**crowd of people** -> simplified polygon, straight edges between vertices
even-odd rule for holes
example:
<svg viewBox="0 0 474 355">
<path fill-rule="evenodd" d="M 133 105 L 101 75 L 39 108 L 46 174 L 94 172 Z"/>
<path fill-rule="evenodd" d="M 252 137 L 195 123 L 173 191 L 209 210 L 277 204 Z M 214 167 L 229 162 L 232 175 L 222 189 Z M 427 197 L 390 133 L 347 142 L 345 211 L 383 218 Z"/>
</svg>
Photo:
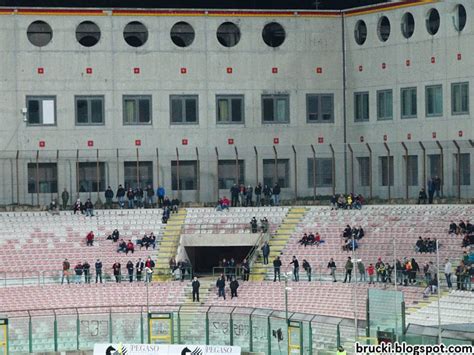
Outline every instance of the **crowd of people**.
<svg viewBox="0 0 474 355">
<path fill-rule="evenodd" d="M 428 179 L 427 183 L 428 193 L 428 195 L 425 189 L 426 188 L 421 188 L 419 192 L 418 200 L 418 204 L 426 204 L 427 202 L 432 205 L 434 197 L 440 198 L 441 196 L 441 179 L 437 176 Z"/>
<path fill-rule="evenodd" d="M 460 220 L 461 221 L 457 224 L 452 221 L 450 222 L 449 229 L 448 233 L 451 235 L 460 235 L 463 237 L 462 242 L 462 246 L 463 248 L 467 248 L 474 244 L 474 225 L 471 224 L 469 220 L 464 221 Z"/>
<path fill-rule="evenodd" d="M 426 237 L 424 239 L 420 236 L 415 245 L 415 251 L 419 253 L 436 253 L 437 245 L 437 240 Z M 439 249 L 440 245 L 438 242 L 438 247 Z"/>
<path fill-rule="evenodd" d="M 299 244 L 304 246 L 305 247 L 309 245 L 314 245 L 318 246 L 322 243 L 324 243 L 324 240 L 322 240 L 320 235 L 318 231 L 314 234 L 311 232 L 308 234 L 305 232 L 302 237 L 298 242 Z"/>
<path fill-rule="evenodd" d="M 362 226 L 359 226 L 359 228 L 355 227 L 351 227 L 350 225 L 346 225 L 346 227 L 342 233 L 341 237 L 342 237 L 343 241 L 342 250 L 345 251 L 350 251 L 355 250 L 359 247 L 358 242 L 359 241 L 365 236 L 365 232 Z"/>
<path fill-rule="evenodd" d="M 256 206 L 254 207 L 267 206 L 279 206 L 281 201 L 280 196 L 281 192 L 281 188 L 277 182 L 272 188 L 266 185 L 263 188 L 261 183 L 258 183 L 254 188 L 250 185 L 246 186 L 243 184 L 238 185 L 234 184 L 230 189 L 231 201 L 226 196 L 220 197 L 217 203 L 216 210 L 219 211 L 229 210 L 229 207 L 249 207 Z M 255 194 L 255 200 L 253 199 Z"/>
<path fill-rule="evenodd" d="M 264 218 L 260 220 L 260 231 L 263 233 L 267 233 L 269 229 L 269 222 L 267 218 L 265 216 Z M 258 222 L 255 216 L 251 219 L 250 224 L 252 233 L 257 233 L 259 229 Z"/>
<path fill-rule="evenodd" d="M 355 195 L 354 193 L 351 193 L 346 196 L 340 193 L 338 197 L 335 193 L 330 200 L 331 206 L 331 210 L 344 209 L 355 209 L 360 210 L 365 201 L 362 195 L 360 194 Z"/>
</svg>

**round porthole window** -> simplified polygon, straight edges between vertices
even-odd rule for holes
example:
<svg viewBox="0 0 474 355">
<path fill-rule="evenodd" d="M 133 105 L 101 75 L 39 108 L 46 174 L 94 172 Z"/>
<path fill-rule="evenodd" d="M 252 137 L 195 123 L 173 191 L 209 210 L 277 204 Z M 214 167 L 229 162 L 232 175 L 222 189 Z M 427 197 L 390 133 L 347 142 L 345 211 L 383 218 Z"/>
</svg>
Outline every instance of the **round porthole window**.
<svg viewBox="0 0 474 355">
<path fill-rule="evenodd" d="M 464 29 L 467 21 L 467 15 L 465 7 L 460 4 L 455 7 L 454 16 L 454 26 L 457 31 L 460 32 Z"/>
<path fill-rule="evenodd" d="M 364 21 L 362 20 L 358 20 L 355 26 L 354 34 L 356 43 L 360 45 L 364 44 L 366 40 L 367 36 L 367 27 Z"/>
<path fill-rule="evenodd" d="M 52 39 L 53 35 L 52 29 L 49 24 L 43 21 L 34 21 L 28 26 L 27 33 L 27 37 L 30 43 L 38 47 L 42 47 L 47 45 Z"/>
<path fill-rule="evenodd" d="M 385 16 L 384 16 L 380 18 L 378 25 L 378 35 L 379 39 L 383 42 L 385 42 L 389 39 L 391 30 L 391 25 L 389 19 Z"/>
<path fill-rule="evenodd" d="M 428 12 L 428 16 L 426 20 L 426 24 L 427 30 L 430 35 L 434 35 L 438 32 L 440 25 L 440 18 L 439 13 L 436 9 L 432 9 Z"/>
<path fill-rule="evenodd" d="M 273 47 L 278 47 L 282 45 L 285 40 L 286 36 L 286 32 L 282 25 L 276 22 L 272 22 L 265 25 L 262 31 L 262 36 L 263 40 L 268 46 Z"/>
<path fill-rule="evenodd" d="M 413 15 L 408 12 L 404 14 L 402 18 L 401 29 L 403 36 L 407 39 L 411 38 L 414 32 L 415 28 L 415 21 Z"/>
<path fill-rule="evenodd" d="M 193 43 L 195 37 L 195 33 L 193 27 L 189 23 L 185 22 L 179 22 L 172 26 L 170 35 L 173 43 L 179 47 L 187 47 Z"/>
<path fill-rule="evenodd" d="M 127 24 L 124 29 L 123 33 L 124 39 L 129 46 L 136 47 L 140 47 L 144 45 L 147 41 L 148 37 L 148 31 L 146 27 L 142 23 L 137 21 L 134 21 Z"/>
<path fill-rule="evenodd" d="M 77 26 L 76 31 L 76 39 L 82 46 L 87 47 L 92 47 L 96 45 L 99 41 L 101 37 L 100 29 L 94 22 L 88 21 L 84 21 Z"/>
<path fill-rule="evenodd" d="M 239 27 L 235 24 L 231 22 L 224 22 L 218 27 L 217 32 L 217 36 L 218 42 L 222 45 L 226 47 L 232 47 L 238 44 L 240 40 L 241 35 Z"/>
</svg>

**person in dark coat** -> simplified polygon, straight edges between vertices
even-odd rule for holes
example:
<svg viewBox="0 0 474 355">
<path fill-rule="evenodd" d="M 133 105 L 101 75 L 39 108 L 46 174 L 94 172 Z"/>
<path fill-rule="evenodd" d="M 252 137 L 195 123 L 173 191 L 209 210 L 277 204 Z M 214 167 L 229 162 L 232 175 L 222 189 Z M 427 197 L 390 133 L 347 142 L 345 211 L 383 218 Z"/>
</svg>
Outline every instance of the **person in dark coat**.
<svg viewBox="0 0 474 355">
<path fill-rule="evenodd" d="M 102 283 L 102 263 L 99 258 L 96 262 L 95 265 L 96 278 L 96 282 L 97 284 L 99 279 L 100 279 L 100 283 Z"/>
<path fill-rule="evenodd" d="M 104 194 L 105 196 L 106 204 L 105 202 L 105 207 L 110 209 L 111 207 L 112 209 L 112 202 L 114 195 L 114 193 L 110 186 L 108 186 L 108 187 Z"/>
<path fill-rule="evenodd" d="M 140 257 L 139 259 L 135 266 L 136 270 L 136 277 L 138 282 L 140 282 L 142 279 L 142 273 L 144 269 L 145 266 L 144 263 Z"/>
<path fill-rule="evenodd" d="M 268 257 L 270 253 L 270 247 L 268 243 L 269 242 L 265 242 L 261 249 L 262 250 L 263 260 L 263 264 L 266 265 L 268 264 Z"/>
<path fill-rule="evenodd" d="M 255 206 L 260 207 L 261 205 L 261 201 L 262 187 L 261 183 L 258 183 L 254 190 L 255 195 L 256 199 Z"/>
<path fill-rule="evenodd" d="M 127 271 L 128 271 L 129 281 L 130 283 L 133 282 L 133 278 L 134 266 L 131 260 L 129 260 L 126 265 Z"/>
<path fill-rule="evenodd" d="M 426 192 L 424 188 L 421 188 L 420 193 L 419 191 L 418 204 L 426 204 L 427 200 L 427 196 Z"/>
<path fill-rule="evenodd" d="M 225 279 L 224 274 L 221 274 L 220 278 L 218 279 L 216 283 L 216 287 L 218 288 L 218 297 L 221 297 L 221 295 L 224 299 L 225 301 Z"/>
<path fill-rule="evenodd" d="M 116 195 L 120 208 L 124 208 L 124 199 L 126 191 L 125 190 L 122 186 L 123 185 L 119 185 L 118 189 L 117 190 Z"/>
<path fill-rule="evenodd" d="M 85 280 L 85 283 L 90 283 L 90 265 L 86 260 L 83 264 L 83 268 Z"/>
<path fill-rule="evenodd" d="M 239 196 L 240 190 L 237 184 L 235 184 L 231 187 L 230 191 L 231 195 L 231 207 L 237 207 L 239 199 Z"/>
<path fill-rule="evenodd" d="M 193 302 L 200 302 L 199 297 L 199 293 L 200 283 L 197 278 L 198 277 L 194 277 L 193 281 L 192 282 L 192 290 Z"/>
<path fill-rule="evenodd" d="M 273 201 L 275 206 L 279 206 L 280 204 L 280 197 L 281 189 L 278 183 L 275 183 L 274 187 L 273 188 Z"/>
<path fill-rule="evenodd" d="M 274 282 L 276 282 L 276 279 L 278 275 L 278 280 L 280 283 L 280 271 L 282 263 L 279 256 L 278 256 L 273 260 L 274 274 Z"/>
<path fill-rule="evenodd" d="M 237 288 L 238 290 L 239 285 L 238 281 L 234 278 L 233 279 L 230 283 L 231 297 L 231 299 L 235 297 L 238 297 L 237 292 Z"/>
<path fill-rule="evenodd" d="M 291 262 L 290 261 L 290 265 L 293 264 L 293 271 L 294 281 L 297 282 L 299 281 L 299 262 L 296 257 L 297 256 L 293 256 L 293 258 Z"/>
<path fill-rule="evenodd" d="M 112 267 L 113 269 L 113 273 L 115 277 L 116 283 L 120 283 L 121 281 L 121 264 L 119 262 L 115 262 Z"/>
<path fill-rule="evenodd" d="M 249 281 L 250 267 L 249 263 L 248 263 L 247 259 L 244 259 L 241 265 L 242 273 L 242 280 L 245 281 Z"/>
</svg>

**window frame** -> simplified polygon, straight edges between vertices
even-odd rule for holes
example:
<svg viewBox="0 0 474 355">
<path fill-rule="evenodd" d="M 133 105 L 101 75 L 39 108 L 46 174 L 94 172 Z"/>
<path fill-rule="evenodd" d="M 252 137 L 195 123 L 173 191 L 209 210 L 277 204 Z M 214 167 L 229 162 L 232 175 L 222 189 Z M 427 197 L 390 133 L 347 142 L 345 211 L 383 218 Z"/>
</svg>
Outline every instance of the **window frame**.
<svg viewBox="0 0 474 355">
<path fill-rule="evenodd" d="M 105 125 L 105 95 L 77 95 L 74 97 L 75 109 L 75 126 L 101 126 Z M 102 107 L 101 113 L 102 117 L 102 123 L 97 123 L 91 122 L 92 112 L 91 101 L 101 99 Z M 78 122 L 79 115 L 78 114 L 78 109 L 77 105 L 79 100 L 86 100 L 88 104 L 87 114 L 88 122 L 86 123 L 82 123 Z"/>
<path fill-rule="evenodd" d="M 152 95 L 122 95 L 122 105 L 123 125 L 129 126 L 133 126 L 152 125 L 153 119 L 153 106 Z M 149 122 L 139 122 L 139 99 L 148 99 L 149 103 Z M 126 122 L 126 109 L 125 104 L 126 100 L 130 100 L 133 99 L 135 103 L 134 118 L 136 118 L 136 122 Z"/>
<path fill-rule="evenodd" d="M 394 170 L 395 159 L 393 155 L 390 155 L 388 158 L 385 154 L 385 156 L 379 156 L 379 179 L 380 177 L 379 186 L 382 187 L 386 187 L 390 186 L 391 187 L 395 186 L 395 174 Z M 387 178 L 387 184 L 384 184 L 384 174 L 386 174 L 388 169 L 384 169 L 384 160 L 388 166 L 389 170 Z"/>
<path fill-rule="evenodd" d="M 403 119 L 410 119 L 417 118 L 418 114 L 418 95 L 417 88 L 416 86 L 414 87 L 406 87 L 400 88 L 400 117 Z M 411 91 L 414 90 L 415 94 L 415 98 L 416 100 L 414 106 L 415 110 L 415 114 L 412 114 L 404 115 L 404 92 L 407 91 Z M 411 94 L 410 97 L 411 99 Z"/>
<path fill-rule="evenodd" d="M 291 165 L 290 167 L 291 162 L 289 158 L 277 158 L 277 175 L 276 177 L 278 182 L 281 189 L 286 188 L 291 188 Z M 275 176 L 274 175 L 274 169 L 275 161 L 274 157 L 269 159 L 262 159 L 262 176 L 263 184 L 266 185 L 265 180 L 267 179 L 271 179 L 272 183 L 268 186 L 272 189 L 276 181 L 274 181 Z M 272 174 L 269 178 L 268 174 L 266 177 L 266 173 L 265 166 L 270 166 L 272 170 Z M 281 170 L 284 170 L 284 178 L 280 179 L 280 174 Z M 280 184 L 281 179 L 284 183 Z"/>
<path fill-rule="evenodd" d="M 333 186 L 334 182 L 334 163 L 332 157 L 320 157 L 315 159 L 311 158 L 307 158 L 307 168 L 308 188 L 314 188 L 313 181 L 313 173 L 315 178 L 316 188 L 329 188 Z M 330 168 L 325 170 L 323 165 L 328 164 L 329 161 Z M 330 178 L 330 183 L 325 183 L 324 180 Z M 313 172 L 316 167 L 316 173 Z"/>
<path fill-rule="evenodd" d="M 376 98 L 377 102 L 376 101 L 377 115 L 377 121 L 388 121 L 393 120 L 393 90 L 391 89 L 385 89 L 381 90 L 377 90 L 376 94 Z M 389 116 L 380 116 L 380 95 L 384 94 L 384 113 L 386 108 L 386 99 L 385 95 L 390 93 L 391 99 L 391 115 Z"/>
<path fill-rule="evenodd" d="M 199 95 L 193 95 L 195 94 L 190 95 L 184 94 L 186 95 L 175 94 L 177 95 L 173 94 L 169 96 L 169 107 L 170 121 L 170 125 L 199 125 Z M 196 116 L 196 121 L 192 122 L 180 121 L 182 122 L 174 122 L 173 119 L 173 114 L 172 105 L 173 99 L 177 99 L 175 98 L 179 98 L 181 102 L 182 110 L 182 115 L 184 115 L 184 119 L 186 119 L 186 100 L 191 98 L 195 100 Z M 183 117 L 180 118 L 183 119 Z"/>
<path fill-rule="evenodd" d="M 261 114 L 262 124 L 289 124 L 290 122 L 290 95 L 288 94 L 262 94 L 261 97 Z M 265 120 L 264 100 L 271 98 L 273 101 L 273 118 L 275 118 L 276 107 L 276 103 L 278 99 L 285 99 L 286 103 L 286 108 L 285 112 L 286 116 L 286 120 L 284 121 L 278 121 L 274 120 L 270 121 Z"/>
<path fill-rule="evenodd" d="M 441 84 L 435 84 L 433 85 L 426 85 L 425 88 L 425 116 L 428 117 L 442 117 L 444 112 L 444 104 L 443 99 L 444 101 L 443 92 L 443 85 Z M 435 88 L 440 88 L 441 90 L 441 113 L 437 113 L 431 114 L 428 113 L 428 90 L 432 89 Z"/>
<path fill-rule="evenodd" d="M 308 93 L 306 96 L 306 123 L 312 124 L 323 123 L 334 123 L 335 118 L 334 115 L 334 94 L 330 93 L 320 93 L 316 94 L 312 93 Z M 323 115 L 322 106 L 322 101 L 324 97 L 330 98 L 331 102 L 331 110 L 330 114 L 331 116 L 330 120 L 326 120 L 322 119 Z M 318 110 L 317 114 L 320 119 L 314 120 L 310 120 L 309 103 L 309 99 L 316 98 L 318 102 Z"/>
<path fill-rule="evenodd" d="M 451 114 L 454 116 L 469 115 L 470 108 L 469 91 L 469 81 L 465 81 L 463 82 L 455 82 L 451 83 Z M 460 94 L 461 92 L 461 107 L 462 105 L 462 89 L 465 84 L 467 88 L 467 111 L 465 111 L 455 112 L 455 107 L 454 102 L 455 98 L 454 93 L 454 87 L 459 86 L 461 89 Z"/>
<path fill-rule="evenodd" d="M 28 194 L 57 194 L 59 190 L 58 189 L 58 181 L 59 183 L 58 174 L 58 164 L 55 162 L 27 162 L 27 185 L 26 189 Z M 41 180 L 36 176 L 41 170 L 45 171 L 47 168 L 51 168 L 53 173 L 52 176 L 56 178 L 56 180 L 45 181 L 47 182 L 49 191 L 45 192 L 41 192 Z M 30 168 L 34 175 L 34 185 L 33 183 L 34 190 L 30 192 Z M 36 182 L 38 179 L 38 187 L 40 191 L 36 191 L 37 186 Z M 51 187 L 55 187 L 56 189 L 52 188 Z"/>
<path fill-rule="evenodd" d="M 354 92 L 354 122 L 369 122 L 370 118 L 370 95 L 369 91 L 360 91 L 358 92 Z M 358 108 L 357 102 L 358 102 L 357 98 L 362 95 L 367 97 L 367 118 L 358 118 L 358 112 L 357 107 Z"/>
<path fill-rule="evenodd" d="M 232 125 L 245 124 L 245 99 L 243 94 L 216 94 L 216 124 L 221 125 Z M 230 110 L 230 121 L 219 121 L 219 100 L 227 100 L 229 104 Z M 241 99 L 240 107 L 241 105 L 241 121 L 232 121 L 232 99 Z"/>
<path fill-rule="evenodd" d="M 79 193 L 93 193 L 97 192 L 97 185 L 94 190 L 93 184 L 97 184 L 97 162 L 91 161 L 80 161 L 77 165 L 76 171 L 78 184 Z M 98 165 L 99 171 L 99 187 L 98 185 L 99 192 L 103 192 L 106 190 L 108 173 L 108 163 L 105 161 L 99 161 Z M 83 179 L 87 182 L 87 187 L 85 191 L 81 191 L 82 176 L 87 177 L 89 168 L 91 170 L 95 170 L 95 172 L 91 174 L 92 177 L 89 181 L 87 178 Z"/>
<path fill-rule="evenodd" d="M 177 179 L 178 175 L 177 173 L 178 165 L 178 160 L 171 160 L 171 167 L 170 171 L 171 175 L 171 191 L 198 191 L 200 187 L 198 185 L 200 182 L 200 167 L 197 160 L 179 160 L 179 166 L 181 167 L 192 168 L 196 174 L 193 178 L 193 189 L 187 189 L 186 186 L 180 186 L 182 181 L 186 182 L 187 180 L 182 179 L 183 175 L 181 173 L 179 176 L 179 180 Z M 176 181 L 173 180 L 176 179 Z M 173 174 L 174 171 L 174 176 Z"/>
<path fill-rule="evenodd" d="M 27 117 L 27 126 L 57 126 L 57 107 L 56 96 L 54 95 L 48 95 L 44 96 L 40 95 L 27 95 L 26 98 L 26 107 L 28 108 Z M 43 123 L 43 101 L 47 101 L 45 100 L 53 100 L 54 104 L 54 123 L 46 123 L 48 124 Z M 30 119 L 29 104 L 30 101 L 39 101 L 41 104 L 39 108 L 39 114 L 40 122 L 38 123 L 30 123 Z"/>
</svg>

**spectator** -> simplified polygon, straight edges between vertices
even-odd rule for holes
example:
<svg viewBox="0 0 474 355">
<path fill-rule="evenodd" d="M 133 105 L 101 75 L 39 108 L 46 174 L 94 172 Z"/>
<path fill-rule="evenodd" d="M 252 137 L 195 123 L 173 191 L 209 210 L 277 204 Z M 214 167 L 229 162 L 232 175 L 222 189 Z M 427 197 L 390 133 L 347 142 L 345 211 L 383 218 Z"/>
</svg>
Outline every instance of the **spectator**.
<svg viewBox="0 0 474 355">
<path fill-rule="evenodd" d="M 351 276 L 353 267 L 353 263 L 350 256 L 349 258 L 348 256 L 348 260 L 346 261 L 345 270 L 345 277 L 343 283 L 344 283 L 348 280 L 349 284 L 351 281 Z"/>
<path fill-rule="evenodd" d="M 230 283 L 231 297 L 231 299 L 235 297 L 238 297 L 237 292 L 237 290 L 239 286 L 239 284 L 235 277 L 234 277 Z"/>
<path fill-rule="evenodd" d="M 117 190 L 116 195 L 118 202 L 119 205 L 122 210 L 124 207 L 124 200 L 126 192 L 122 185 L 119 185 L 118 189 Z"/>
<path fill-rule="evenodd" d="M 57 199 L 53 199 L 50 204 L 48 208 L 49 212 L 54 215 L 59 214 L 58 210 L 58 206 L 56 200 Z"/>
<path fill-rule="evenodd" d="M 299 281 L 299 262 L 296 257 L 297 256 L 293 256 L 292 261 L 291 260 L 290 265 L 293 264 L 293 271 L 294 281 L 297 282 Z"/>
<path fill-rule="evenodd" d="M 218 298 L 221 297 L 223 297 L 225 301 L 225 278 L 223 274 L 221 274 L 220 279 L 219 277 L 216 283 L 216 286 L 218 290 Z"/>
<path fill-rule="evenodd" d="M 256 217 L 254 216 L 250 222 L 251 228 L 251 232 L 253 233 L 257 233 L 258 229 L 258 223 Z"/>
<path fill-rule="evenodd" d="M 388 263 L 387 262 L 385 266 L 386 278 L 386 282 L 388 283 L 392 283 L 392 278 L 391 280 L 392 274 L 394 267 Z"/>
<path fill-rule="evenodd" d="M 336 282 L 336 273 L 335 275 L 336 268 L 336 264 L 333 258 L 332 257 L 328 263 L 327 267 L 330 271 L 330 275 L 332 276 L 333 280 L 333 282 Z"/>
<path fill-rule="evenodd" d="M 87 234 L 86 239 L 86 245 L 89 246 L 93 246 L 94 238 L 95 237 L 93 231 L 91 231 Z"/>
<path fill-rule="evenodd" d="M 176 197 L 171 200 L 171 209 L 173 213 L 178 213 L 179 206 L 180 204 L 180 200 Z"/>
<path fill-rule="evenodd" d="M 415 246 L 415 251 L 421 253 L 425 251 L 425 248 L 423 240 L 421 236 L 419 236 L 419 238 L 416 243 Z"/>
<path fill-rule="evenodd" d="M 147 200 L 147 204 L 146 204 L 148 208 L 153 208 L 154 204 L 154 195 L 155 193 L 153 187 L 150 185 L 148 185 L 146 191 Z"/>
<path fill-rule="evenodd" d="M 105 205 L 106 208 L 111 209 L 112 207 L 112 202 L 114 194 L 113 191 L 109 185 L 108 187 L 104 194 L 106 202 Z"/>
<path fill-rule="evenodd" d="M 276 282 L 276 279 L 278 275 L 278 280 L 280 283 L 280 271 L 282 263 L 279 256 L 278 256 L 273 260 L 274 274 L 274 282 Z"/>
<path fill-rule="evenodd" d="M 374 284 L 375 267 L 374 266 L 372 263 L 370 263 L 368 268 L 367 269 L 367 273 L 369 277 L 369 284 Z"/>
<path fill-rule="evenodd" d="M 143 201 L 144 193 L 143 189 L 139 186 L 135 189 L 134 194 L 135 203 L 137 207 L 138 208 L 143 208 Z"/>
<path fill-rule="evenodd" d="M 383 269 L 382 268 L 383 263 L 384 264 L 381 258 L 379 257 L 375 265 L 376 273 L 376 280 L 377 282 L 381 282 L 381 274 L 379 270 Z"/>
<path fill-rule="evenodd" d="M 433 179 L 434 178 L 429 178 L 428 180 L 427 187 L 428 185 L 428 190 L 429 204 L 432 204 L 433 202 L 433 198 L 435 190 L 435 185 Z"/>
<path fill-rule="evenodd" d="M 337 208 L 340 209 L 345 209 L 346 207 L 346 200 L 344 196 L 345 195 L 340 194 L 337 201 Z"/>
<path fill-rule="evenodd" d="M 403 278 L 404 268 L 400 260 L 398 258 L 396 261 L 395 272 L 396 270 L 396 282 L 400 285 L 404 284 L 403 283 Z"/>
<path fill-rule="evenodd" d="M 127 271 L 128 271 L 129 281 L 131 284 L 133 281 L 134 266 L 131 260 L 129 260 L 126 265 Z"/>
<path fill-rule="evenodd" d="M 149 266 L 145 266 L 145 270 L 144 268 L 145 274 L 145 283 L 150 283 L 152 280 L 153 268 Z"/>
<path fill-rule="evenodd" d="M 112 267 L 114 276 L 117 284 L 121 282 L 121 264 L 119 262 L 115 262 Z"/>
<path fill-rule="evenodd" d="M 256 201 L 255 206 L 259 207 L 261 206 L 261 202 L 262 186 L 260 182 L 259 182 L 255 188 L 254 191 L 256 199 Z"/>
<path fill-rule="evenodd" d="M 157 189 L 157 194 L 156 192 L 158 199 L 158 204 L 159 208 L 162 208 L 163 206 L 164 200 L 165 194 L 166 196 L 165 190 L 163 186 L 159 186 Z"/>
<path fill-rule="evenodd" d="M 433 180 L 435 195 L 438 198 L 442 197 L 441 196 L 441 178 L 440 180 L 439 176 L 435 176 L 435 178 Z"/>
<path fill-rule="evenodd" d="M 276 182 L 273 188 L 273 201 L 275 206 L 279 206 L 280 204 L 280 197 L 281 189 L 278 183 L 279 182 Z"/>
<path fill-rule="evenodd" d="M 269 242 L 265 242 L 261 249 L 262 250 L 263 260 L 263 264 L 266 265 L 268 264 L 268 257 L 270 253 L 270 247 L 268 243 Z"/>
<path fill-rule="evenodd" d="M 263 233 L 267 233 L 269 228 L 269 222 L 267 218 L 268 217 L 264 217 L 261 221 L 260 219 L 261 226 L 261 230 Z"/>
<path fill-rule="evenodd" d="M 364 202 L 365 202 L 363 196 L 360 194 L 358 194 L 355 198 L 353 204 L 353 208 L 359 210 L 361 209 Z"/>
<path fill-rule="evenodd" d="M 411 260 L 411 270 L 409 270 L 408 275 L 409 284 L 416 284 L 417 282 L 417 272 L 421 271 L 420 270 L 419 265 L 413 257 Z"/>
<path fill-rule="evenodd" d="M 243 259 L 243 261 L 241 265 L 242 273 L 242 280 L 245 281 L 249 281 L 250 267 L 249 263 L 248 263 L 247 259 Z"/>
<path fill-rule="evenodd" d="M 173 257 L 171 257 L 169 261 L 169 265 L 171 273 L 175 273 L 174 272 L 177 268 L 177 263 L 175 258 Z"/>
<path fill-rule="evenodd" d="M 151 269 L 152 271 L 155 266 L 155 263 L 154 262 L 149 255 L 147 259 L 145 262 L 145 267 L 147 267 Z"/>
<path fill-rule="evenodd" d="M 61 195 L 62 201 L 62 209 L 65 210 L 67 209 L 67 207 L 69 199 L 69 194 L 66 188 L 65 187 Z"/>
<path fill-rule="evenodd" d="M 251 207 L 253 204 L 253 189 L 251 185 L 248 185 L 247 189 L 246 190 L 246 203 L 245 201 L 246 206 Z"/>
<path fill-rule="evenodd" d="M 116 228 L 112 233 L 112 238 L 113 242 L 117 242 L 119 238 L 119 234 L 120 235 L 118 230 Z"/>
<path fill-rule="evenodd" d="M 306 271 L 307 277 L 309 282 L 311 282 L 311 271 L 312 271 L 311 267 L 309 263 L 306 259 L 303 259 L 302 268 Z"/>
<path fill-rule="evenodd" d="M 134 208 L 134 204 L 135 196 L 133 191 L 132 188 L 128 188 L 126 195 L 128 200 L 128 207 L 129 209 L 133 209 Z"/>
<path fill-rule="evenodd" d="M 262 205 L 271 205 L 271 203 L 272 189 L 267 185 L 265 185 L 263 189 L 264 199 Z"/>
<path fill-rule="evenodd" d="M 333 194 L 330 200 L 331 208 L 331 210 L 336 210 L 338 208 L 337 199 L 335 194 Z"/>
<path fill-rule="evenodd" d="M 197 278 L 198 277 L 194 277 L 193 281 L 192 282 L 192 290 L 193 302 L 200 302 L 199 297 L 199 293 L 200 283 Z"/>
<path fill-rule="evenodd" d="M 68 285 L 70 282 L 69 276 L 70 274 L 70 264 L 67 258 L 63 261 L 62 268 L 62 277 L 61 284 L 65 283 L 64 282 L 65 277 L 66 278 Z"/>
<path fill-rule="evenodd" d="M 136 271 L 136 276 L 137 282 L 140 282 L 142 278 L 142 273 L 144 269 L 144 263 L 140 257 L 135 265 Z"/>
<path fill-rule="evenodd" d="M 83 268 L 85 281 L 85 283 L 90 284 L 90 264 L 86 261 L 82 264 Z"/>
<path fill-rule="evenodd" d="M 82 266 L 81 262 L 78 262 L 75 267 L 74 269 L 75 273 L 75 282 L 76 284 L 80 284 L 82 279 L 83 269 L 83 264 Z"/>
<path fill-rule="evenodd" d="M 229 210 L 229 200 L 224 196 L 223 198 L 219 199 L 218 204 L 216 208 L 217 211 L 223 211 L 225 209 Z"/>
<path fill-rule="evenodd" d="M 427 196 L 426 192 L 424 188 L 420 188 L 422 189 L 419 192 L 418 200 L 418 204 L 426 204 L 427 200 Z"/>
<path fill-rule="evenodd" d="M 148 236 L 149 242 L 149 246 L 150 244 L 153 248 L 154 250 L 156 247 L 156 237 L 152 231 L 149 237 Z M 148 250 L 148 246 L 146 246 L 146 250 Z"/>
<path fill-rule="evenodd" d="M 240 184 L 239 189 L 239 200 L 240 206 L 244 207 L 245 206 L 246 190 L 245 186 L 242 184 Z"/>
<path fill-rule="evenodd" d="M 459 232 L 463 234 L 466 233 L 467 229 L 465 222 L 462 220 L 460 220 L 458 227 L 459 225 Z"/>
<path fill-rule="evenodd" d="M 452 265 L 449 261 L 449 259 L 446 259 L 446 262 L 444 267 L 444 271 L 448 288 L 451 289 L 452 287 L 451 277 L 452 269 Z"/>
<path fill-rule="evenodd" d="M 449 230 L 448 233 L 451 234 L 458 234 L 458 228 L 456 224 L 452 220 L 449 226 Z"/>
<path fill-rule="evenodd" d="M 238 185 L 235 182 L 234 184 L 230 189 L 231 197 L 231 206 L 233 207 L 237 207 L 238 203 L 240 190 Z"/>
<path fill-rule="evenodd" d="M 431 279 L 423 293 L 423 297 L 426 298 L 428 298 L 429 294 L 435 294 L 437 291 L 438 284 L 437 279 L 437 275 L 433 275 L 436 276 L 432 279 Z"/>
<path fill-rule="evenodd" d="M 305 232 L 302 237 L 298 242 L 299 244 L 304 246 L 305 247 L 307 246 L 308 242 L 308 236 L 306 232 Z"/>
<path fill-rule="evenodd" d="M 347 201 L 346 205 L 348 209 L 352 209 L 352 207 L 353 199 L 351 194 L 350 193 L 347 197 L 346 201 Z"/>
<path fill-rule="evenodd" d="M 362 261 L 363 260 L 359 260 L 357 263 L 359 274 L 359 281 L 362 282 L 366 282 L 366 275 L 365 266 Z"/>
<path fill-rule="evenodd" d="M 83 205 L 80 200 L 79 197 L 74 204 L 73 209 L 75 215 L 77 212 L 84 213 L 84 209 Z"/>
<path fill-rule="evenodd" d="M 126 245 L 126 250 L 125 252 L 127 256 L 128 254 L 128 252 L 134 253 L 134 245 L 132 241 L 130 239 Z"/>
<path fill-rule="evenodd" d="M 122 239 L 121 239 L 118 245 L 117 253 L 122 252 L 127 252 L 127 243 Z"/>
<path fill-rule="evenodd" d="M 98 283 L 99 278 L 100 279 L 100 283 L 102 283 L 102 263 L 99 259 L 98 258 L 95 264 L 96 280 L 95 282 Z"/>
<path fill-rule="evenodd" d="M 164 207 L 163 209 L 162 218 L 162 222 L 163 224 L 167 224 L 168 219 L 169 221 L 170 215 L 170 209 L 168 207 Z"/>
</svg>

